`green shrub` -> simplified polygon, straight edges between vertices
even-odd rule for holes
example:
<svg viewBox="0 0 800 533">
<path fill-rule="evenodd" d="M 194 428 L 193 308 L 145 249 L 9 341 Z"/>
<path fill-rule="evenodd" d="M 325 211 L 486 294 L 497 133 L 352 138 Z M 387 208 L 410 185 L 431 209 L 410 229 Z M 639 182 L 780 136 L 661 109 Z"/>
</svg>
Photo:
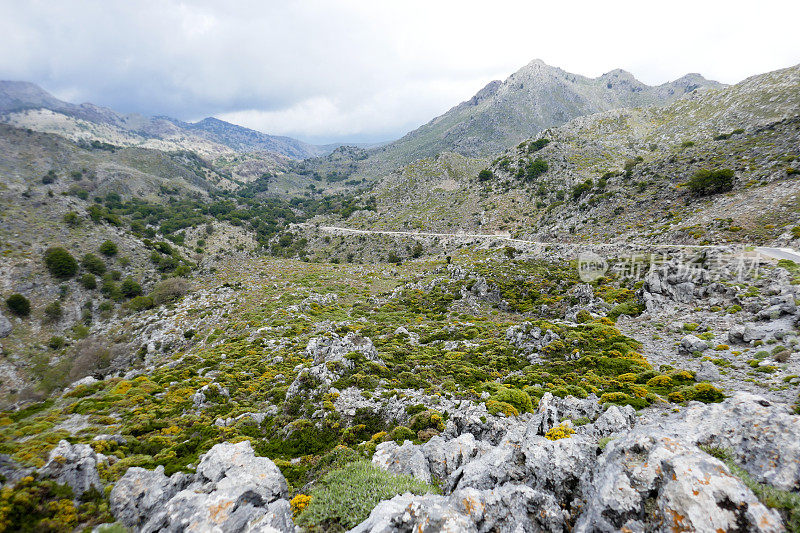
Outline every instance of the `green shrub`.
<svg viewBox="0 0 800 533">
<path fill-rule="evenodd" d="M 730 169 L 720 169 L 716 170 L 702 169 L 697 171 L 687 184 L 690 191 L 698 196 L 705 196 L 722 192 L 730 191 L 733 187 L 734 177 L 734 172 Z"/>
<path fill-rule="evenodd" d="M 478 176 L 478 180 L 482 182 L 484 182 L 490 180 L 495 177 L 492 171 L 488 169 L 484 169 L 479 172 Z"/>
<path fill-rule="evenodd" d="M 105 273 L 107 268 L 105 263 L 102 259 L 95 255 L 90 253 L 86 253 L 83 258 L 81 264 L 84 269 L 89 272 L 96 275 L 101 276 Z"/>
<path fill-rule="evenodd" d="M 54 321 L 58 320 L 63 316 L 63 311 L 61 305 L 59 301 L 54 301 L 46 306 L 44 310 L 45 315 L 47 319 Z"/>
<path fill-rule="evenodd" d="M 373 465 L 368 461 L 361 460 L 351 463 L 340 469 L 332 471 L 322 477 L 312 492 L 310 503 L 296 519 L 296 523 L 302 527 L 310 528 L 315 526 L 327 530 L 351 529 L 366 519 L 372 510 L 379 502 L 407 492 L 418 494 L 438 492 L 434 487 L 408 475 L 394 475 Z"/>
<path fill-rule="evenodd" d="M 65 214 L 63 218 L 64 223 L 70 226 L 74 227 L 80 225 L 80 219 L 75 211 L 70 211 Z"/>
<path fill-rule="evenodd" d="M 190 286 L 188 282 L 179 278 L 168 278 L 157 283 L 150 295 L 155 305 L 159 305 L 180 299 L 188 292 Z"/>
<path fill-rule="evenodd" d="M 416 433 L 409 428 L 404 426 L 397 426 L 388 434 L 388 439 L 400 444 L 407 440 L 411 440 L 412 441 L 416 439 Z"/>
<path fill-rule="evenodd" d="M 128 298 L 132 298 L 138 296 L 142 294 L 142 289 L 139 283 L 131 277 L 129 276 L 120 284 L 120 292 L 124 297 Z"/>
<path fill-rule="evenodd" d="M 503 387 L 491 396 L 491 399 L 500 402 L 506 403 L 512 406 L 520 413 L 533 412 L 533 404 L 530 396 L 526 392 L 516 389 Z"/>
<path fill-rule="evenodd" d="M 65 341 L 64 337 L 60 336 L 52 336 L 48 342 L 48 347 L 54 350 L 57 350 L 61 348 L 65 345 Z"/>
<path fill-rule="evenodd" d="M 81 277 L 80 281 L 83 287 L 88 290 L 92 290 L 96 288 L 97 284 L 96 277 L 90 273 L 86 273 Z"/>
<path fill-rule="evenodd" d="M 129 301 L 125 303 L 125 307 L 131 310 L 136 312 L 155 307 L 153 300 L 150 296 L 135 296 Z"/>
<path fill-rule="evenodd" d="M 538 151 L 545 147 L 550 142 L 549 139 L 542 138 L 535 141 L 531 141 L 528 145 L 528 152 L 531 153 Z"/>
<path fill-rule="evenodd" d="M 11 312 L 17 316 L 26 317 L 30 314 L 30 302 L 27 298 L 20 294 L 13 294 L 6 299 L 6 305 Z"/>
<path fill-rule="evenodd" d="M 99 250 L 101 253 L 107 256 L 113 256 L 117 254 L 118 250 L 117 246 L 114 242 L 110 240 L 106 240 L 100 245 Z"/>
<path fill-rule="evenodd" d="M 65 249 L 61 247 L 51 247 L 46 250 L 44 257 L 45 264 L 50 272 L 54 277 L 65 279 L 72 277 L 78 272 L 78 264 L 74 257 Z"/>
<path fill-rule="evenodd" d="M 525 178 L 529 181 L 535 180 L 537 178 L 541 175 L 547 172 L 548 168 L 548 163 L 539 157 L 528 164 L 525 170 Z"/>
</svg>

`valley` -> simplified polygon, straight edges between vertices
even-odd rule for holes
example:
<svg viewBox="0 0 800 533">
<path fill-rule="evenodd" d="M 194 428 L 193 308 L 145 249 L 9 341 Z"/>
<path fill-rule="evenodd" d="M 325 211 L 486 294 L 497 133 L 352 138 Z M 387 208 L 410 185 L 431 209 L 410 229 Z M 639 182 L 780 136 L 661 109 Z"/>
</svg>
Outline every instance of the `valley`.
<svg viewBox="0 0 800 533">
<path fill-rule="evenodd" d="M 591 79 L 535 61 L 396 141 L 377 146 L 321 146 L 265 134 L 211 118 L 192 123 L 64 102 L 31 84 L 0 82 L 0 482 L 0 531 L 357 531 L 800 531 L 800 65 L 758 75 L 730 87 L 693 74 L 651 88 L 620 69 Z"/>
</svg>

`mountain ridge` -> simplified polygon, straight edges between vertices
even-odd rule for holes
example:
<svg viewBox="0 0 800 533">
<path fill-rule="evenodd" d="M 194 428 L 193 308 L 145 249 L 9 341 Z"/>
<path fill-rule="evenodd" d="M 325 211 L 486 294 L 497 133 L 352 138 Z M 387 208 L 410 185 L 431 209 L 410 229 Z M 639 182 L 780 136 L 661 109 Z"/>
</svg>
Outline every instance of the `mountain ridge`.
<svg viewBox="0 0 800 533">
<path fill-rule="evenodd" d="M 596 78 L 592 78 L 567 72 L 560 68 L 551 66 L 536 58 L 504 80 L 493 80 L 470 98 L 383 148 L 384 155 L 402 163 L 448 151 L 470 156 L 485 156 L 512 145 L 549 127 L 558 126 L 575 117 L 622 107 L 638 107 L 664 104 L 695 90 L 721 88 L 723 84 L 705 79 L 701 74 L 689 73 L 674 81 L 655 86 L 649 86 L 637 80 L 634 75 L 621 69 L 612 70 Z"/>
<path fill-rule="evenodd" d="M 320 146 L 307 143 L 290 137 L 270 135 L 211 117 L 192 123 L 161 115 L 149 117 L 136 113 L 122 114 L 112 109 L 89 103 L 75 104 L 58 99 L 37 85 L 30 82 L 0 80 L 0 119 L 17 126 L 40 130 L 41 126 L 37 127 L 36 120 L 30 118 L 33 112 L 45 110 L 107 128 L 117 128 L 127 137 L 142 137 L 141 141 L 148 139 L 162 139 L 166 136 L 190 135 L 219 146 L 206 148 L 210 151 L 224 152 L 226 148 L 237 153 L 264 151 L 271 152 L 296 159 L 325 155 L 333 150 L 330 145 Z M 61 131 L 66 135 L 77 132 Z M 104 140 L 100 134 L 97 140 Z M 131 139 L 129 144 L 136 145 Z"/>
</svg>

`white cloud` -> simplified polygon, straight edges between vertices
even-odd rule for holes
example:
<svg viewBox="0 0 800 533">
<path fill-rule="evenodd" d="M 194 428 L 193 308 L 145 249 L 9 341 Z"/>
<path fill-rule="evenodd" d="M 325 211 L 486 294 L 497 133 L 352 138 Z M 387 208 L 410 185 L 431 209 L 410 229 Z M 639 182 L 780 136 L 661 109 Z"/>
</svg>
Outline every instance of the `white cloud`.
<svg viewBox="0 0 800 533">
<path fill-rule="evenodd" d="M 214 115 L 270 132 L 325 142 L 341 138 L 375 140 L 398 136 L 473 94 L 490 80 L 504 77 L 536 57 L 569 71 L 595 76 L 617 67 L 628 69 L 648 84 L 662 83 L 692 71 L 729 83 L 800 61 L 794 25 L 800 17 L 800 2 L 764 0 L 755 8 L 751 2 L 682 0 L 656 5 L 634 1 L 600 2 L 441 1 L 307 0 L 302 2 L 268 1 L 180 1 L 176 0 L 23 2 L 0 0 L 0 78 L 29 80 L 76 101 L 89 101 L 121 110 L 173 115 L 186 120 Z"/>
</svg>

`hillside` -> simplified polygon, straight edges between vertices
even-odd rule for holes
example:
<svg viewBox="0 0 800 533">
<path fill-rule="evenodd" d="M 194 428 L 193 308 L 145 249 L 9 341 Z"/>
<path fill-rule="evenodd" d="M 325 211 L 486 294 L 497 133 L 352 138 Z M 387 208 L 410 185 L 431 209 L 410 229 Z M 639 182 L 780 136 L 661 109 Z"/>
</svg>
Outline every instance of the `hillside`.
<svg viewBox="0 0 800 533">
<path fill-rule="evenodd" d="M 140 531 L 323 532 L 466 531 L 471 532 L 800 531 L 800 262 L 775 258 L 754 245 L 800 246 L 800 64 L 722 88 L 693 76 L 653 89 L 618 70 L 592 81 L 536 62 L 385 150 L 344 147 L 300 161 L 246 148 L 293 150 L 291 140 L 267 138 L 211 118 L 191 125 L 165 118 L 145 119 L 56 101 L 33 85 L 19 86 L 3 105 L 13 123 L 0 127 L 0 531 Z"/>
<path fill-rule="evenodd" d="M 535 138 L 499 154 L 493 161 L 446 154 L 406 166 L 402 171 L 391 174 L 371 192 L 379 199 L 377 213 L 356 214 L 347 224 L 365 228 L 457 231 L 508 232 L 533 240 L 556 241 L 713 243 L 717 242 L 786 243 L 797 238 L 790 230 L 799 223 L 797 177 L 800 112 L 800 66 L 750 78 L 734 86 L 685 97 L 667 106 L 617 110 L 577 118 L 560 127 L 548 129 Z M 731 169 L 734 174 L 731 192 L 698 197 L 685 185 L 701 170 Z M 486 168 L 490 171 L 484 182 L 478 178 L 479 169 Z M 533 170 L 533 161 L 541 160 L 546 170 Z"/>
</svg>

